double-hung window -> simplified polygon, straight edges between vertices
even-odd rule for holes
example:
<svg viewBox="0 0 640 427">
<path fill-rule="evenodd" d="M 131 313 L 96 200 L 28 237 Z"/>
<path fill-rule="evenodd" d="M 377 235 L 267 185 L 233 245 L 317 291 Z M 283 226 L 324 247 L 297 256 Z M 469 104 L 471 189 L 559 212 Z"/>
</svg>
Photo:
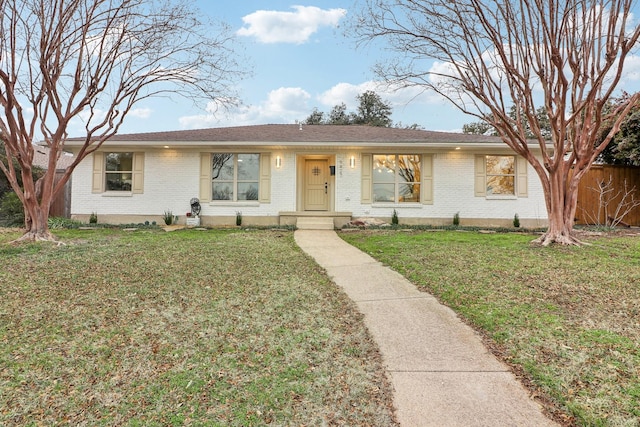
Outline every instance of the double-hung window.
<svg viewBox="0 0 640 427">
<path fill-rule="evenodd" d="M 477 155 L 475 159 L 475 196 L 500 199 L 502 198 L 506 199 L 527 197 L 528 189 L 527 169 L 528 169 L 527 161 L 524 157 L 512 155 Z"/>
<path fill-rule="evenodd" d="M 421 202 L 421 156 L 416 154 L 390 155 L 385 154 L 383 155 L 373 155 L 372 187 L 373 203 L 380 203 L 387 202 L 394 203 L 417 203 Z"/>
<path fill-rule="evenodd" d="M 109 152 L 95 151 L 93 155 L 92 193 L 105 193 L 105 195 L 127 195 L 140 194 L 144 192 L 144 163 L 145 156 L 143 152 Z"/>
<path fill-rule="evenodd" d="M 106 191 L 132 191 L 133 175 L 133 161 L 134 155 L 130 152 L 110 152 L 105 154 L 105 187 Z"/>
<path fill-rule="evenodd" d="M 486 158 L 486 191 L 487 195 L 515 195 L 516 186 L 515 163 L 515 156 L 496 156 L 488 155 Z"/>
<path fill-rule="evenodd" d="M 260 154 L 252 154 L 216 153 L 211 155 L 212 161 L 212 200 L 241 201 L 259 201 L 260 175 Z"/>
</svg>

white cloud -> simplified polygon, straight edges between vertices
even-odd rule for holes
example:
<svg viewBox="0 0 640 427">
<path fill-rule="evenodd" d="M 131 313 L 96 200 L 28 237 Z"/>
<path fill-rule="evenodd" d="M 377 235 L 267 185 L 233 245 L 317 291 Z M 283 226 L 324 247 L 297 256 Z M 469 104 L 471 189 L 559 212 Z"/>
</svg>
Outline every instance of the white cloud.
<svg viewBox="0 0 640 427">
<path fill-rule="evenodd" d="M 622 81 L 623 85 L 632 82 L 636 82 L 636 83 L 640 81 L 640 56 L 634 55 L 629 55 L 626 59 L 624 65 L 624 69 L 622 77 Z"/>
<path fill-rule="evenodd" d="M 368 81 L 360 84 L 340 83 L 335 85 L 314 98 L 304 89 L 297 87 L 282 87 L 269 92 L 263 101 L 255 105 L 244 105 L 224 111 L 215 103 L 210 103 L 207 107 L 205 114 L 184 116 L 179 118 L 180 127 L 185 129 L 262 124 L 271 123 L 292 123 L 305 120 L 311 113 L 314 107 L 328 114 L 333 106 L 345 103 L 348 112 L 355 112 L 358 106 L 356 96 L 368 90 L 374 91 L 386 102 L 392 105 L 393 117 L 405 117 L 394 121 L 401 120 L 406 126 L 415 123 L 423 124 L 422 114 L 418 116 L 411 116 L 411 111 L 420 110 L 426 115 L 435 106 L 439 114 L 448 104 L 444 102 L 442 97 L 426 92 L 420 88 L 394 88 L 380 82 Z"/>
<path fill-rule="evenodd" d="M 377 83 L 370 81 L 356 85 L 345 83 L 338 83 L 318 96 L 318 100 L 325 106 L 331 108 L 334 106 L 344 103 L 346 106 L 348 111 L 354 110 L 358 106 L 358 102 L 356 96 L 368 90 L 372 90 L 382 96 L 376 89 Z"/>
<path fill-rule="evenodd" d="M 152 112 L 153 111 L 149 108 L 137 108 L 129 111 L 128 116 L 140 119 L 146 119 L 150 117 Z"/>
<path fill-rule="evenodd" d="M 260 10 L 243 17 L 244 27 L 237 31 L 237 35 L 253 37 L 262 43 L 288 43 L 301 44 L 307 42 L 312 34 L 318 31 L 320 27 L 328 26 L 336 27 L 340 20 L 348 12 L 344 9 L 331 9 L 325 10 L 312 6 L 293 6 L 294 12 L 288 12 Z"/>
<path fill-rule="evenodd" d="M 307 92 L 301 88 L 283 88 L 285 87 L 269 92 L 268 98 L 264 106 L 266 112 L 276 115 L 296 113 L 308 107 L 307 102 L 311 97 L 308 92 Z"/>
<path fill-rule="evenodd" d="M 402 108 L 410 104 L 440 104 L 443 99 L 440 95 L 427 91 L 423 88 L 417 87 L 407 87 L 393 86 L 382 82 L 368 81 L 357 85 L 346 83 L 339 83 L 321 94 L 318 99 L 322 104 L 330 108 L 336 105 L 343 103 L 347 106 L 347 111 L 354 111 L 358 106 L 357 96 L 367 91 L 374 91 L 384 101 L 390 104 L 394 111 L 398 108 Z"/>
<path fill-rule="evenodd" d="M 290 88 L 282 87 L 268 93 L 267 99 L 258 105 L 252 106 L 240 106 L 231 109 L 224 114 L 215 103 L 209 103 L 207 110 L 208 114 L 179 117 L 180 127 L 190 129 L 223 126 L 233 126 L 272 123 L 293 123 L 297 120 L 302 121 L 311 113 L 312 107 L 309 106 L 310 94 L 301 88 Z"/>
</svg>

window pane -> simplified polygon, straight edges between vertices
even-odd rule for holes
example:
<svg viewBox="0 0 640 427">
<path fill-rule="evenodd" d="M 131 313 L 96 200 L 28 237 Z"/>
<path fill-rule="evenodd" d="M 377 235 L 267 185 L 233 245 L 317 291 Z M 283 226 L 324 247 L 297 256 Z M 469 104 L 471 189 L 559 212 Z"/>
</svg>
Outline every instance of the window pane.
<svg viewBox="0 0 640 427">
<path fill-rule="evenodd" d="M 515 178 L 512 176 L 487 176 L 487 194 L 494 195 L 515 195 Z"/>
<path fill-rule="evenodd" d="M 132 181 L 132 173 L 119 173 L 107 172 L 105 176 L 106 178 L 106 191 L 131 191 Z"/>
<path fill-rule="evenodd" d="M 214 180 L 218 179 L 223 180 L 234 180 L 234 155 L 225 153 L 218 153 L 212 155 L 212 177 Z"/>
<path fill-rule="evenodd" d="M 394 183 L 395 181 L 394 173 L 395 173 L 395 155 L 386 156 L 388 155 L 373 155 L 373 183 Z"/>
<path fill-rule="evenodd" d="M 411 202 L 415 203 L 420 202 L 420 184 L 399 184 L 399 202 L 407 202 L 407 203 Z"/>
<path fill-rule="evenodd" d="M 395 202 L 395 184 L 381 184 L 373 183 L 373 202 Z"/>
<path fill-rule="evenodd" d="M 398 168 L 399 182 L 420 182 L 420 155 L 398 155 Z"/>
<path fill-rule="evenodd" d="M 514 156 L 487 156 L 486 159 L 487 171 L 487 175 L 513 175 L 515 171 L 515 160 Z"/>
<path fill-rule="evenodd" d="M 127 171 L 131 172 L 133 169 L 132 165 L 133 163 L 133 153 L 107 153 L 106 158 L 106 171 Z"/>
<path fill-rule="evenodd" d="M 258 200 L 258 182 L 252 182 L 248 183 L 244 182 L 242 183 L 238 183 L 238 200 Z"/>
<path fill-rule="evenodd" d="M 233 187 L 231 183 L 225 182 L 219 182 L 213 181 L 213 200 L 233 200 Z"/>
<path fill-rule="evenodd" d="M 259 178 L 259 154 L 239 154 L 238 157 L 238 177 L 237 177 L 239 181 L 257 181 Z"/>
</svg>

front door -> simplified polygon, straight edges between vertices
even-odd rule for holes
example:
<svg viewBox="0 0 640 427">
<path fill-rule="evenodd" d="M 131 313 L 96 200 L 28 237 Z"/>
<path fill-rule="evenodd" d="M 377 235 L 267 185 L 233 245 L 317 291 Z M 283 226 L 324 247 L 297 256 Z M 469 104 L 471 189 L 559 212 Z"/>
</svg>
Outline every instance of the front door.
<svg viewBox="0 0 640 427">
<path fill-rule="evenodd" d="M 327 159 L 305 159 L 305 176 L 304 209 L 308 211 L 328 211 L 329 193 L 329 167 Z"/>
</svg>

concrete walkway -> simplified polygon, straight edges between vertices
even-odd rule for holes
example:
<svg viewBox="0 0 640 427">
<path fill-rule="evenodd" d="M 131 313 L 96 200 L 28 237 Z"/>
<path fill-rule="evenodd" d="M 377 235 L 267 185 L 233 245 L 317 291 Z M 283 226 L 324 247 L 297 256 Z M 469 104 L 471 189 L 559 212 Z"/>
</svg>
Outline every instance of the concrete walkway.
<svg viewBox="0 0 640 427">
<path fill-rule="evenodd" d="M 459 320 L 453 311 L 437 302 L 431 295 L 420 291 L 406 279 L 340 239 L 334 231 L 314 230 L 297 230 L 295 234 L 296 243 L 322 266 L 335 283 L 343 288 L 365 316 L 365 323 L 381 351 L 388 374 L 394 388 L 394 404 L 402 427 L 443 426 L 549 426 L 557 425 L 542 415 L 542 410 L 504 364 L 500 362 L 484 347 L 479 336 L 469 327 Z"/>
</svg>

